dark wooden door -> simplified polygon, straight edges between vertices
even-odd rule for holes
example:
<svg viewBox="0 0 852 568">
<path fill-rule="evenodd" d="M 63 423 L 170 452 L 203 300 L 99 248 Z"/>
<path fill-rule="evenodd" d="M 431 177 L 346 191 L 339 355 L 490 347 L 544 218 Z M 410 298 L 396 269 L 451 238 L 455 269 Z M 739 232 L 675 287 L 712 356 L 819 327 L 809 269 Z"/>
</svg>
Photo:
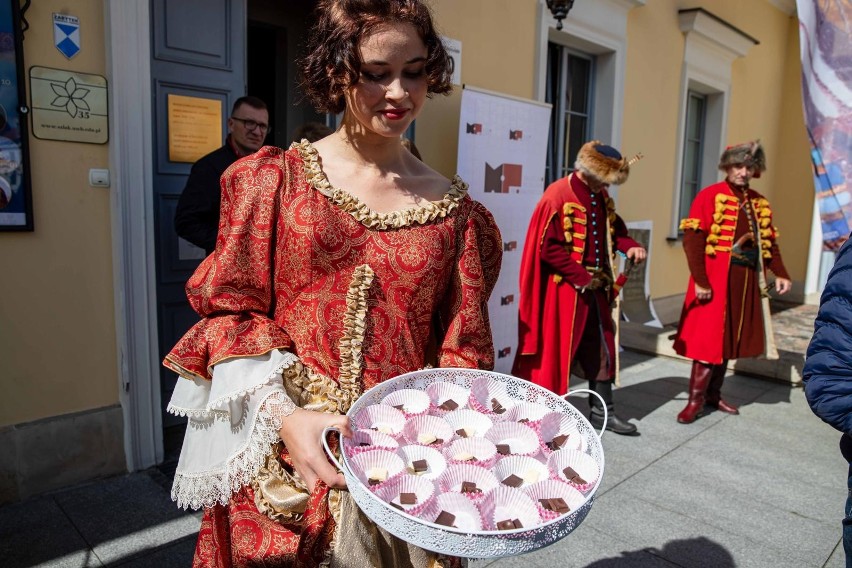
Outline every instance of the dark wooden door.
<svg viewBox="0 0 852 568">
<path fill-rule="evenodd" d="M 154 166 L 153 177 L 159 347 L 161 359 L 198 319 L 185 298 L 184 284 L 204 256 L 204 251 L 179 238 L 174 231 L 174 217 L 176 206 L 192 164 L 170 159 L 168 101 L 170 95 L 198 98 L 220 102 L 223 140 L 227 132 L 226 122 L 233 102 L 245 93 L 246 77 L 246 0 L 152 0 L 152 45 L 151 64 L 153 107 L 152 141 L 154 148 Z M 164 413 L 176 381 L 175 373 L 162 368 L 160 383 L 166 461 L 171 458 L 175 450 L 175 437 L 182 437 L 180 426 L 185 420 Z"/>
</svg>

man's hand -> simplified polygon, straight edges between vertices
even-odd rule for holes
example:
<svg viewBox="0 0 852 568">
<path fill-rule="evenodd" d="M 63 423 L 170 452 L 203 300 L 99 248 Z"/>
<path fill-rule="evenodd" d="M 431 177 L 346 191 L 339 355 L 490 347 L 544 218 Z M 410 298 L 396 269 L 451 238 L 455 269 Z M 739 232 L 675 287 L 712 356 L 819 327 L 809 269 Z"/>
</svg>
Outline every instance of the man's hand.
<svg viewBox="0 0 852 568">
<path fill-rule="evenodd" d="M 789 279 L 781 278 L 776 278 L 775 283 L 775 289 L 778 294 L 782 295 L 790 291 L 792 287 L 792 283 Z"/>
<path fill-rule="evenodd" d="M 295 468 L 306 484 L 311 492 L 319 478 L 330 487 L 342 489 L 347 486 L 343 475 L 335 470 L 334 466 L 329 462 L 320 442 L 323 430 L 327 427 L 337 427 L 345 437 L 353 436 L 347 416 L 310 411 L 298 407 L 294 413 L 281 420 L 282 425 L 279 431 L 279 436 L 286 446 Z"/>
<path fill-rule="evenodd" d="M 599 289 L 605 285 L 606 281 L 602 278 L 596 275 L 595 275 L 587 285 L 582 288 L 583 291 L 590 290 L 595 290 Z"/>
<path fill-rule="evenodd" d="M 627 258 L 638 264 L 646 260 L 647 254 L 646 250 L 642 247 L 633 247 L 628 249 L 626 253 Z"/>
<path fill-rule="evenodd" d="M 709 301 L 712 297 L 712 290 L 708 288 L 704 288 L 695 283 L 694 288 L 696 298 L 700 301 Z"/>
</svg>

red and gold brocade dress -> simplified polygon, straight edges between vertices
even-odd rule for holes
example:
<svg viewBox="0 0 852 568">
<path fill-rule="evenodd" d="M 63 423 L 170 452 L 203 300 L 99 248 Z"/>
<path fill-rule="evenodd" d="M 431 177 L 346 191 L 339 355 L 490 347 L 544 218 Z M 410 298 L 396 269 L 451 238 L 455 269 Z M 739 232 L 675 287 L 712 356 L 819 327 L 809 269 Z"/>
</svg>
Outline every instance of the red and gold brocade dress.
<svg viewBox="0 0 852 568">
<path fill-rule="evenodd" d="M 317 565 L 436 565 L 436 556 L 397 540 L 365 520 L 346 492 L 331 490 L 320 481 L 311 492 L 294 471 L 277 433 L 281 410 L 292 403 L 316 411 L 345 413 L 363 391 L 396 375 L 425 367 L 426 344 L 436 341 L 438 366 L 492 369 L 494 354 L 486 304 L 497 278 L 502 256 L 501 236 L 490 213 L 467 195 L 467 185 L 456 176 L 443 199 L 419 207 L 386 214 L 373 212 L 353 196 L 328 184 L 316 150 L 305 140 L 287 151 L 269 146 L 231 166 L 222 177 L 221 219 L 215 253 L 204 260 L 187 284 L 187 296 L 202 318 L 169 353 L 163 364 L 181 375 L 168 410 L 190 418 L 172 493 L 180 507 L 205 508 L 194 566 Z"/>
</svg>

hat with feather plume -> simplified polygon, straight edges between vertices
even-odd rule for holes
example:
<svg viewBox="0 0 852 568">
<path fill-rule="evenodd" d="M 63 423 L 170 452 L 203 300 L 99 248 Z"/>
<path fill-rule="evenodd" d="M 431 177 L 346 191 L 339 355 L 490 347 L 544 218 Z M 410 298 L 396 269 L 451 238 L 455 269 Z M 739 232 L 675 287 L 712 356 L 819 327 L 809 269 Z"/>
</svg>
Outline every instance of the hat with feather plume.
<svg viewBox="0 0 852 568">
<path fill-rule="evenodd" d="M 590 177 L 604 184 L 619 185 L 625 183 L 629 175 L 631 165 L 643 157 L 640 153 L 628 160 L 616 149 L 594 139 L 584 144 L 578 152 L 574 168 L 582 172 L 584 176 Z"/>
</svg>

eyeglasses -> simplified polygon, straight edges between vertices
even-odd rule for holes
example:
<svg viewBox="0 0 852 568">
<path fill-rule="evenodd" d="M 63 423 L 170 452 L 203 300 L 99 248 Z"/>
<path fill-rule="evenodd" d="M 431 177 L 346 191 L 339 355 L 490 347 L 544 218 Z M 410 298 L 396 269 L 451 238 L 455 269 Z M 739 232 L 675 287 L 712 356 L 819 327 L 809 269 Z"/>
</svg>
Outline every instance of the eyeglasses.
<svg viewBox="0 0 852 568">
<path fill-rule="evenodd" d="M 269 125 L 264 123 L 260 123 L 250 119 L 245 119 L 237 117 L 231 117 L 231 118 L 242 123 L 247 131 L 251 131 L 257 128 L 259 128 L 261 132 L 268 132 Z"/>
</svg>

